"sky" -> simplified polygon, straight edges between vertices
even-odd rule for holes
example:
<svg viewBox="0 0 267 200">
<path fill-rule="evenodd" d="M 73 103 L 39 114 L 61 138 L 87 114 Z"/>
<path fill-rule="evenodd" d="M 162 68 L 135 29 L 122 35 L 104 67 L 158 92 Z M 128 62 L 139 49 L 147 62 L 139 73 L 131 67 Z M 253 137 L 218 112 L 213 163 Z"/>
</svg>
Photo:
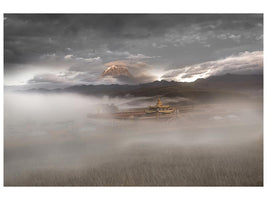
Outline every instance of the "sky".
<svg viewBox="0 0 267 200">
<path fill-rule="evenodd" d="M 21 86 L 35 88 L 57 88 L 80 84 L 128 84 L 127 80 L 122 80 L 112 77 L 101 77 L 102 72 L 112 64 L 125 66 L 134 77 L 137 83 L 143 83 L 158 80 L 170 80 L 186 82 L 194 81 L 199 78 L 205 78 L 215 75 L 222 75 L 226 73 L 243 74 L 256 74 L 263 73 L 263 14 L 131 14 L 50 14 L 4 14 L 4 86 Z"/>
</svg>

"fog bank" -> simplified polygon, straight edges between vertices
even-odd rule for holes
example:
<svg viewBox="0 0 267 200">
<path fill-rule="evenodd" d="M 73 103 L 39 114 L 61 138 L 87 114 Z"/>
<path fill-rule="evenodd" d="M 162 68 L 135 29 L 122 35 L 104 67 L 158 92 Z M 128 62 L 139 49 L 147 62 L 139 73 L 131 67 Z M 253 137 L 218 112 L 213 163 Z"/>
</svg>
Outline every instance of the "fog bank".
<svg viewBox="0 0 267 200">
<path fill-rule="evenodd" d="M 198 161 L 204 171 L 226 159 L 224 173 L 231 175 L 234 168 L 231 164 L 236 162 L 238 166 L 245 162 L 251 164 L 251 177 L 256 172 L 262 174 L 262 137 L 263 130 L 262 119 L 262 102 L 249 102 L 243 101 L 222 103 L 222 101 L 207 105 L 192 105 L 189 112 L 182 112 L 183 106 L 179 107 L 180 111 L 177 118 L 166 120 L 118 120 L 111 118 L 88 118 L 87 114 L 96 114 L 107 105 L 113 104 L 120 110 L 129 109 L 135 107 L 144 107 L 156 103 L 149 98 L 116 98 L 84 96 L 69 94 L 36 94 L 6 93 L 4 105 L 4 132 L 5 140 L 4 149 L 5 185 L 116 185 L 120 184 L 131 185 L 153 184 L 160 185 L 181 185 L 186 184 L 205 185 L 202 180 L 190 182 L 189 176 L 186 183 L 178 179 L 170 183 L 162 183 L 163 179 L 154 179 L 149 182 L 139 182 L 142 178 L 136 178 L 140 175 L 134 175 L 133 182 L 128 182 L 123 179 L 112 182 L 108 182 L 102 166 L 108 166 L 107 171 L 117 174 L 116 169 L 125 170 L 126 176 L 136 164 L 140 162 L 137 168 L 141 166 L 140 170 L 152 170 L 164 164 L 164 171 L 173 170 L 169 173 L 180 173 L 188 165 L 194 170 L 197 166 L 191 164 L 203 157 L 203 161 Z M 85 173 L 88 169 L 101 171 L 103 179 L 95 182 L 91 180 L 92 176 Z M 78 177 L 82 175 L 83 177 L 87 177 L 85 183 L 78 179 L 73 182 L 63 181 L 65 177 L 73 176 Z M 163 99 L 162 102 L 179 102 L 181 98 Z M 256 175 L 259 179 L 245 184 L 260 184 L 260 175 Z M 236 176 L 240 177 L 245 172 L 237 168 Z M 234 184 L 232 179 L 225 182 L 217 182 L 226 185 Z M 58 182 L 54 180 L 55 174 L 61 177 Z M 48 178 L 44 180 L 43 173 L 48 173 Z M 37 175 L 39 182 L 32 177 Z M 167 174 L 163 172 L 162 176 L 166 178 Z M 243 184 L 243 180 L 235 184 Z"/>
</svg>

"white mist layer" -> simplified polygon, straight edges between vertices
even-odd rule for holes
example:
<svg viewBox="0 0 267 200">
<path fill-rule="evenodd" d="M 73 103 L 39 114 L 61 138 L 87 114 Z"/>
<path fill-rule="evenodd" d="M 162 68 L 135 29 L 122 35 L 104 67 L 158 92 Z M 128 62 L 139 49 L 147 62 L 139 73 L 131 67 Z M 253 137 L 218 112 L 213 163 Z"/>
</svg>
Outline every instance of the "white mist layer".
<svg viewBox="0 0 267 200">
<path fill-rule="evenodd" d="M 189 149 L 195 151 L 199 148 L 204 148 L 207 152 L 211 147 L 213 150 L 218 148 L 227 150 L 229 146 L 237 149 L 250 143 L 259 141 L 262 136 L 262 102 L 227 102 L 226 104 L 218 103 L 199 111 L 199 107 L 195 106 L 191 112 L 172 120 L 164 121 L 152 120 L 148 121 L 134 120 L 123 120 L 92 118 L 87 117 L 88 113 L 94 114 L 101 105 L 112 104 L 121 109 L 136 107 L 143 107 L 156 103 L 147 100 L 150 98 L 116 98 L 84 96 L 71 94 L 37 94 L 5 93 L 4 109 L 5 161 L 5 175 L 8 181 L 16 181 L 15 173 L 20 176 L 39 170 L 65 170 L 91 168 L 97 167 L 105 163 L 119 163 L 127 160 L 155 158 L 160 152 L 185 152 Z M 174 98 L 170 100 L 179 102 L 179 98 Z"/>
</svg>

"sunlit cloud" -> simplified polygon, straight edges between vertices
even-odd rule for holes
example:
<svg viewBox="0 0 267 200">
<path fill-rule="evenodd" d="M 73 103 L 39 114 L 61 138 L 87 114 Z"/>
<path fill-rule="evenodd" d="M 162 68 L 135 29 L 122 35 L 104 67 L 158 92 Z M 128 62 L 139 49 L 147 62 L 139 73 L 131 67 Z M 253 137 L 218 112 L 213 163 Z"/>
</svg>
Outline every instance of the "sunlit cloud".
<svg viewBox="0 0 267 200">
<path fill-rule="evenodd" d="M 243 15 L 137 15 L 57 15 L 21 15 L 5 14 L 5 36 L 4 61 L 5 85 L 38 84 L 28 80 L 42 81 L 37 77 L 62 82 L 72 80 L 72 84 L 96 84 L 101 83 L 98 79 L 107 67 L 106 63 L 124 61 L 128 70 L 136 79 L 136 84 L 151 81 L 166 79 L 178 81 L 191 81 L 222 73 L 238 73 L 248 71 L 252 74 L 262 69 L 251 65 L 258 65 L 254 60 L 247 62 L 251 64 L 245 64 L 245 55 L 236 54 L 247 50 L 252 58 L 252 51 L 263 51 L 263 14 Z M 54 74 L 54 79 L 46 74 Z M 60 74 L 65 74 L 63 80 Z M 112 79 L 110 84 L 117 81 Z M 239 57 L 243 61 L 237 61 Z"/>
<path fill-rule="evenodd" d="M 233 55 L 219 60 L 206 62 L 193 65 L 187 66 L 174 70 L 170 70 L 163 75 L 162 78 L 165 79 L 178 81 L 185 82 L 191 82 L 196 80 L 199 78 L 206 78 L 213 75 L 219 75 L 227 73 L 241 74 L 256 73 L 261 73 L 263 69 L 263 51 L 255 51 L 253 52 L 242 52 L 237 55 Z"/>
</svg>

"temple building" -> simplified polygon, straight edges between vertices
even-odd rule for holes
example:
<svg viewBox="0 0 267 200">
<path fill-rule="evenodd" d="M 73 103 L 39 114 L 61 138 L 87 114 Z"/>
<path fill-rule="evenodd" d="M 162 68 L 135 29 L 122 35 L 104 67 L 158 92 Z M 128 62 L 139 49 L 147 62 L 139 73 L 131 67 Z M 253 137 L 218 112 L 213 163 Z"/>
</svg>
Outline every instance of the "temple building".
<svg viewBox="0 0 267 200">
<path fill-rule="evenodd" d="M 157 115 L 161 113 L 164 114 L 170 114 L 174 112 L 176 110 L 174 109 L 168 105 L 163 105 L 159 97 L 157 102 L 156 105 L 152 106 L 149 106 L 146 110 L 145 108 L 145 113 L 148 114 L 157 114 Z"/>
</svg>

